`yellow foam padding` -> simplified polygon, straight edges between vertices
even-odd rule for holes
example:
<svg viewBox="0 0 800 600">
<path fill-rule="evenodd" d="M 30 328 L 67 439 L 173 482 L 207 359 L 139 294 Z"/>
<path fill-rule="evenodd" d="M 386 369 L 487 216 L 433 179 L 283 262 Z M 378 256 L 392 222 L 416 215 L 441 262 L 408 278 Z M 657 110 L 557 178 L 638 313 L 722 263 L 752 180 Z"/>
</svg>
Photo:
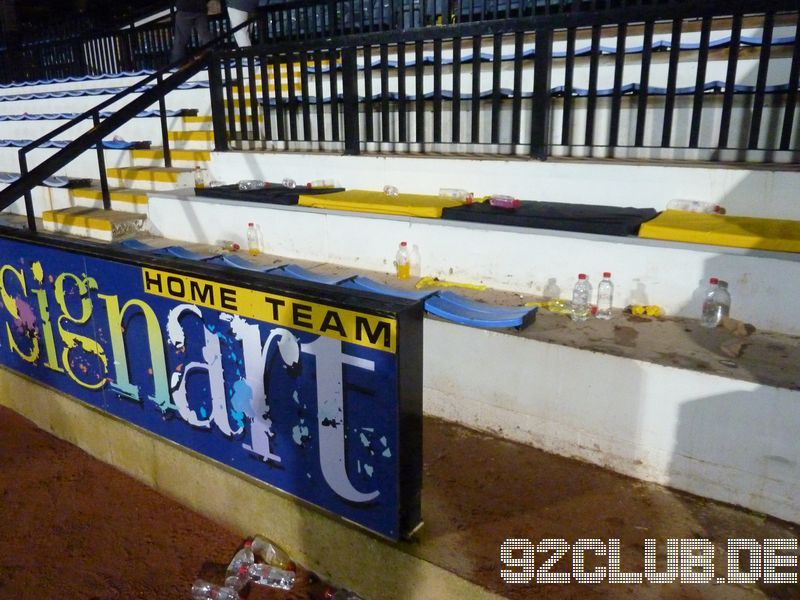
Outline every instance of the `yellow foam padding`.
<svg viewBox="0 0 800 600">
<path fill-rule="evenodd" d="M 800 252 L 800 221 L 695 213 L 686 211 L 668 210 L 640 226 L 639 237 L 655 239 L 787 252 Z"/>
<path fill-rule="evenodd" d="M 300 195 L 298 203 L 303 206 L 328 209 L 433 218 L 440 218 L 444 208 L 461 205 L 461 201 L 443 198 L 433 195 L 411 194 L 399 194 L 395 196 L 389 196 L 379 191 L 357 190 L 347 190 L 342 192 L 316 195 Z"/>
</svg>

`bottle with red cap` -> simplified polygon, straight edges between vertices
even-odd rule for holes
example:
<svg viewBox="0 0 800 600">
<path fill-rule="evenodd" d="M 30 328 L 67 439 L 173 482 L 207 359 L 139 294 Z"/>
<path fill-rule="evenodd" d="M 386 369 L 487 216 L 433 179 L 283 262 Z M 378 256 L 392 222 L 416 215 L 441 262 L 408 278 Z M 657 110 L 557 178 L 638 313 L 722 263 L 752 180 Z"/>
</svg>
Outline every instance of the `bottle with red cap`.
<svg viewBox="0 0 800 600">
<path fill-rule="evenodd" d="M 591 305 L 592 287 L 589 282 L 586 274 L 582 273 L 578 275 L 578 280 L 574 286 L 571 307 L 571 317 L 573 321 L 579 322 L 587 320 L 591 314 Z"/>
<path fill-rule="evenodd" d="M 731 301 L 731 297 L 727 287 L 727 283 L 712 276 L 709 280 L 710 287 L 706 294 L 702 307 L 701 320 L 701 324 L 705 327 L 710 328 L 714 328 L 718 326 L 724 317 L 729 315 Z"/>
<path fill-rule="evenodd" d="M 410 255 L 407 242 L 403 240 L 400 244 L 396 254 L 395 260 L 396 274 L 398 279 L 408 279 L 410 276 Z"/>
<path fill-rule="evenodd" d="M 595 317 L 606 320 L 611 319 L 611 311 L 613 300 L 613 295 L 614 287 L 611 279 L 611 272 L 603 272 L 603 278 L 598 285 L 597 301 Z"/>
<path fill-rule="evenodd" d="M 259 241 L 258 230 L 253 222 L 248 223 L 247 236 L 248 251 L 250 255 L 256 256 L 260 254 L 260 246 Z"/>
</svg>

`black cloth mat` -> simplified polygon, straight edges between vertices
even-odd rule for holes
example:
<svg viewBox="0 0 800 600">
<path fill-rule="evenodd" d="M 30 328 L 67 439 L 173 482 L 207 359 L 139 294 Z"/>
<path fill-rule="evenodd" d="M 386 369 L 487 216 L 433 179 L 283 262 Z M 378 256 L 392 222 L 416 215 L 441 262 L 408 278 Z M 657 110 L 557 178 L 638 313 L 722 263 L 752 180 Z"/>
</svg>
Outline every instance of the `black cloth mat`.
<svg viewBox="0 0 800 600">
<path fill-rule="evenodd" d="M 519 208 L 511 210 L 493 207 L 487 202 L 462 205 L 443 209 L 442 219 L 488 223 L 521 227 L 536 228 L 621 236 L 636 236 L 642 223 L 654 218 L 659 212 L 651 208 L 639 209 L 635 208 L 532 201 L 522 201 Z"/>
<path fill-rule="evenodd" d="M 313 188 L 303 187 L 289 188 L 281 184 L 269 183 L 264 188 L 252 190 L 239 190 L 238 183 L 213 187 L 195 188 L 195 195 L 200 196 L 260 203 L 287 205 L 296 205 L 300 194 L 307 195 L 325 194 L 344 191 L 344 188 Z"/>
</svg>

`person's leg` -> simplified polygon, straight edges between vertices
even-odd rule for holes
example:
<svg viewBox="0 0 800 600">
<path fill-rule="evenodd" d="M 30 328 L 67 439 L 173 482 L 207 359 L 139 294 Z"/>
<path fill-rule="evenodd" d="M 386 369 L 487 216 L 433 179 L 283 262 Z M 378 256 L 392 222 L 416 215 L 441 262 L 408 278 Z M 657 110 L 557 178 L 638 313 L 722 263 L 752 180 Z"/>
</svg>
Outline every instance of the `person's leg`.
<svg viewBox="0 0 800 600">
<path fill-rule="evenodd" d="M 227 7 L 228 15 L 231 25 L 232 30 L 233 29 L 245 22 L 248 18 L 248 12 L 231 7 Z M 251 45 L 248 28 L 245 27 L 234 33 L 234 37 L 238 46 L 241 47 L 248 47 Z"/>
<path fill-rule="evenodd" d="M 199 42 L 201 46 L 206 44 L 212 40 L 212 36 L 209 30 L 207 15 L 204 13 L 199 13 L 194 20 L 194 26 L 197 33 Z"/>
<path fill-rule="evenodd" d="M 190 40 L 193 25 L 194 15 L 180 11 L 175 14 L 175 31 L 173 41 L 173 45 L 170 57 L 170 63 L 182 60 L 186 55 L 186 47 Z"/>
</svg>

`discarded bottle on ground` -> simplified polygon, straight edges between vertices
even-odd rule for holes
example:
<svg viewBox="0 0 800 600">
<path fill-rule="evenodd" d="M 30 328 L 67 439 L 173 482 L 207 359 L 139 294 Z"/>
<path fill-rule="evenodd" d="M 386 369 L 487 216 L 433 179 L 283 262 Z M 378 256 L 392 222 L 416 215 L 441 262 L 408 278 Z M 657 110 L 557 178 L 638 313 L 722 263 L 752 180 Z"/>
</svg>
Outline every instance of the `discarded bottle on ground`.
<svg viewBox="0 0 800 600">
<path fill-rule="evenodd" d="M 244 544 L 242 548 L 237 551 L 233 557 L 226 571 L 226 579 L 232 577 L 238 577 L 242 567 L 247 568 L 255 562 L 255 557 L 252 548 L 252 542 L 248 539 Z"/>
<path fill-rule="evenodd" d="M 592 287 L 587 278 L 586 274 L 582 273 L 578 275 L 578 280 L 574 286 L 571 307 L 571 316 L 573 321 L 584 321 L 591 315 L 591 310 L 590 301 L 592 293 Z"/>
<path fill-rule="evenodd" d="M 710 328 L 714 328 L 718 326 L 724 317 L 729 315 L 731 301 L 731 297 L 727 287 L 727 283 L 719 280 L 715 276 L 709 279 L 710 287 L 707 293 L 702 306 L 701 323 L 704 327 Z"/>
<path fill-rule="evenodd" d="M 473 193 L 463 189 L 451 188 L 441 188 L 439 191 L 439 198 L 462 201 L 466 203 L 471 203 L 474 197 Z"/>
<path fill-rule="evenodd" d="M 511 196 L 495 194 L 489 197 L 489 204 L 494 207 L 509 210 L 517 209 L 521 204 L 520 200 Z"/>
<path fill-rule="evenodd" d="M 265 563 L 282 569 L 291 570 L 295 570 L 295 565 L 289 556 L 285 551 L 270 540 L 257 534 L 253 539 L 251 547 L 255 555 L 261 558 Z"/>
<path fill-rule="evenodd" d="M 248 223 L 247 236 L 248 251 L 250 255 L 257 256 L 260 252 L 260 246 L 259 242 L 258 231 L 253 222 Z"/>
<path fill-rule="evenodd" d="M 363 600 L 356 593 L 344 588 L 335 588 L 328 586 L 324 592 L 324 600 Z"/>
<path fill-rule="evenodd" d="M 718 204 L 696 200 L 680 199 L 674 199 L 669 201 L 666 208 L 669 210 L 679 210 L 699 213 L 716 214 L 725 214 L 725 209 Z"/>
<path fill-rule="evenodd" d="M 249 565 L 242 564 L 239 568 L 238 574 L 227 576 L 225 580 L 225 587 L 232 589 L 238 592 L 242 590 L 252 579 L 249 572 Z"/>
<path fill-rule="evenodd" d="M 198 578 L 193 584 L 191 593 L 192 600 L 239 600 L 238 592 L 230 588 L 219 586 Z"/>
<path fill-rule="evenodd" d="M 407 279 L 410 275 L 410 256 L 406 241 L 402 241 L 397 251 L 395 260 L 396 274 L 398 279 Z"/>
<path fill-rule="evenodd" d="M 253 180 L 243 180 L 239 181 L 238 185 L 238 189 L 243 191 L 248 190 L 256 190 L 265 188 L 265 183 L 260 180 Z"/>
<path fill-rule="evenodd" d="M 290 590 L 294 586 L 296 575 L 293 571 L 282 569 L 271 565 L 260 563 L 253 563 L 248 568 L 248 572 L 254 584 L 285 590 Z"/>
<path fill-rule="evenodd" d="M 610 279 L 612 273 L 608 272 L 603 272 L 603 279 L 598 283 L 597 306 L 595 315 L 597 318 L 606 320 L 611 319 L 611 312 L 613 297 L 614 286 Z"/>
</svg>

